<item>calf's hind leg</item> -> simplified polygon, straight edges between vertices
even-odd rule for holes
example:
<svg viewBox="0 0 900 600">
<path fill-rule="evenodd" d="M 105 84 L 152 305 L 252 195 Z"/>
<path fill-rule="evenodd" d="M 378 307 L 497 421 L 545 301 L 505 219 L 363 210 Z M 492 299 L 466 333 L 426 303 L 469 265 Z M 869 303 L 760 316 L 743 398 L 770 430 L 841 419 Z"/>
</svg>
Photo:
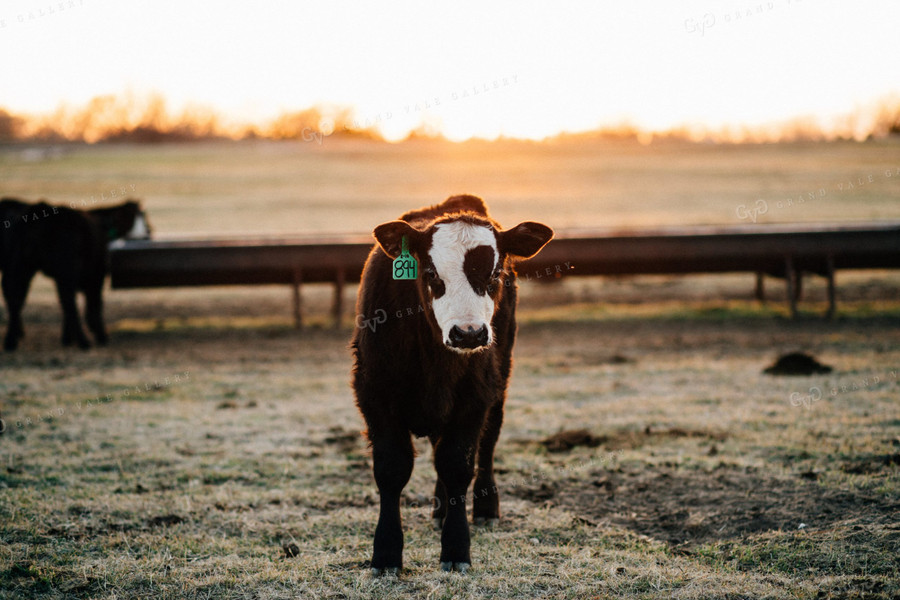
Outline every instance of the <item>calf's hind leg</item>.
<svg viewBox="0 0 900 600">
<path fill-rule="evenodd" d="M 443 528 L 444 519 L 446 518 L 447 502 L 447 498 L 446 487 L 438 476 L 435 485 L 434 494 L 432 500 L 433 504 L 432 521 L 434 529 L 439 531 Z M 437 438 L 433 436 L 430 439 L 432 446 L 432 454 L 436 453 Z"/>
<path fill-rule="evenodd" d="M 489 412 L 479 443 L 477 460 L 478 464 L 477 474 L 473 488 L 473 520 L 476 525 L 485 525 L 491 528 L 498 523 L 500 515 L 499 506 L 499 495 L 494 476 L 493 469 L 494 450 L 499 436 L 503 420 L 503 404 L 502 400 L 496 403 Z"/>
</svg>

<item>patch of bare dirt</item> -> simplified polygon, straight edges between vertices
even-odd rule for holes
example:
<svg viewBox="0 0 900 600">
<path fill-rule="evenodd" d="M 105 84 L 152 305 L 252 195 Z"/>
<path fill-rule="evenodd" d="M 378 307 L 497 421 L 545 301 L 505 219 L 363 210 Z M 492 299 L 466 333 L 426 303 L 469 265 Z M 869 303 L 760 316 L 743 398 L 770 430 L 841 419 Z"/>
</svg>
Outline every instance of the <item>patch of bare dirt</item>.
<svg viewBox="0 0 900 600">
<path fill-rule="evenodd" d="M 546 447 L 549 452 L 566 452 L 578 446 L 597 447 L 603 442 L 602 438 L 596 437 L 585 429 L 577 430 L 563 430 L 539 442 Z"/>
<path fill-rule="evenodd" d="M 116 519 L 100 515 L 95 522 L 84 522 L 80 519 L 74 522 L 68 522 L 47 528 L 46 534 L 53 538 L 78 539 L 91 538 L 108 535 L 119 532 L 147 531 L 152 529 L 169 527 L 186 522 L 186 518 L 175 514 L 166 514 L 152 517 L 142 522 L 124 519 Z M 78 517 L 90 517 L 92 512 L 88 509 L 77 505 L 69 508 L 69 514 Z"/>
<path fill-rule="evenodd" d="M 657 440 L 676 438 L 697 438 L 722 441 L 728 437 L 726 433 L 703 430 L 691 430 L 680 428 L 669 428 L 657 429 L 647 426 L 641 431 L 618 431 L 604 435 L 596 436 L 586 429 L 570 430 L 563 430 L 538 442 L 550 452 L 567 452 L 579 446 L 596 447 L 601 445 L 609 450 L 634 449 Z M 527 443 L 523 440 L 519 443 Z"/>
<path fill-rule="evenodd" d="M 347 430 L 340 426 L 336 426 L 329 429 L 329 435 L 323 439 L 324 445 L 330 445 L 335 446 L 338 451 L 345 454 L 357 450 L 362 440 L 361 434 L 357 431 Z"/>
<path fill-rule="evenodd" d="M 185 522 L 185 518 L 175 514 L 169 514 L 165 515 L 157 516 L 150 518 L 147 523 L 151 528 L 158 527 L 167 527 Z"/>
<path fill-rule="evenodd" d="M 509 493 L 513 496 L 539 504 L 544 504 L 556 497 L 559 488 L 558 484 L 550 482 L 543 482 L 537 487 L 517 486 L 512 488 Z"/>
<path fill-rule="evenodd" d="M 841 467 L 842 471 L 853 474 L 872 474 L 877 473 L 892 467 L 900 466 L 900 453 L 893 453 L 891 454 L 861 456 L 846 460 Z"/>
<path fill-rule="evenodd" d="M 545 361 L 546 366 L 564 370 L 568 370 L 574 367 L 610 365 L 620 365 L 633 364 L 637 362 L 635 359 L 620 353 L 609 354 L 588 351 L 584 352 L 570 352 L 557 359 L 552 359 Z"/>
<path fill-rule="evenodd" d="M 541 485 L 548 489 L 521 489 L 513 491 L 512 495 L 543 504 L 549 503 L 572 510 L 590 522 L 606 521 L 673 545 L 689 547 L 707 542 L 738 538 L 763 531 L 829 528 L 837 523 L 891 524 L 900 510 L 900 501 L 862 492 L 829 489 L 807 480 L 772 476 L 723 464 L 710 472 L 649 465 L 637 470 L 595 471 L 586 479 Z"/>
</svg>

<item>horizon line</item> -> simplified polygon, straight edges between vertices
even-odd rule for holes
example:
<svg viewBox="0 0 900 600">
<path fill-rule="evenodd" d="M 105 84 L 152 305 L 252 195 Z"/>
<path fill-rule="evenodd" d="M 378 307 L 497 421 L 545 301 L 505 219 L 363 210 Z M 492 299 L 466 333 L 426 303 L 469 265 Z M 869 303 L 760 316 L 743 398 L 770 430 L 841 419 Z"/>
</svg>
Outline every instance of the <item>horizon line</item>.
<svg viewBox="0 0 900 600">
<path fill-rule="evenodd" d="M 289 140 L 321 143 L 325 137 L 340 136 L 390 143 L 427 139 L 452 143 L 517 141 L 542 143 L 582 139 L 635 140 L 643 146 L 657 141 L 683 141 L 696 143 L 751 144 L 802 142 L 863 141 L 900 136 L 900 95 L 885 96 L 866 107 L 836 117 L 828 127 L 815 117 L 801 116 L 767 124 L 726 124 L 717 126 L 683 124 L 657 130 L 642 128 L 628 121 L 571 131 L 565 130 L 538 137 L 507 135 L 480 136 L 476 134 L 460 139 L 451 139 L 436 125 L 424 119 L 400 138 L 390 140 L 379 127 L 380 119 L 366 125 L 353 107 L 321 104 L 297 110 L 287 110 L 261 123 L 231 118 L 210 106 L 188 105 L 178 114 L 170 112 L 162 94 L 148 94 L 141 99 L 128 93 L 95 96 L 83 106 L 74 108 L 64 103 L 51 113 L 35 114 L 17 113 L 0 106 L 0 143 L 16 144 L 39 143 L 150 143 L 206 141 Z"/>
</svg>

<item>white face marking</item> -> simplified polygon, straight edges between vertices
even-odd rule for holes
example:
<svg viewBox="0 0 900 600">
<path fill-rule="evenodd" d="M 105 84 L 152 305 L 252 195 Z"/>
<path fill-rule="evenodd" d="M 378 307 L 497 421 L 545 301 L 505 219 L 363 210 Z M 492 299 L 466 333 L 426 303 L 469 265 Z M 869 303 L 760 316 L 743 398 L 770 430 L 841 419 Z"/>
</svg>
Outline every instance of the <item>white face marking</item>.
<svg viewBox="0 0 900 600">
<path fill-rule="evenodd" d="M 494 268 L 498 257 L 495 233 L 489 228 L 459 221 L 436 225 L 433 235 L 430 256 L 438 275 L 444 281 L 445 293 L 432 301 L 433 313 L 442 333 L 444 344 L 450 347 L 450 332 L 455 325 L 464 331 L 471 328 L 477 331 L 484 325 L 488 334 L 488 346 L 494 341 L 491 325 L 494 309 L 494 302 L 489 294 L 479 295 L 474 291 L 463 269 L 464 259 L 468 251 L 479 246 L 490 246 L 494 251 Z M 477 351 L 469 349 L 451 348 L 462 353 Z"/>
<path fill-rule="evenodd" d="M 150 237 L 149 232 L 143 213 L 139 212 L 136 216 L 131 230 L 125 235 L 125 239 L 147 239 Z"/>
</svg>

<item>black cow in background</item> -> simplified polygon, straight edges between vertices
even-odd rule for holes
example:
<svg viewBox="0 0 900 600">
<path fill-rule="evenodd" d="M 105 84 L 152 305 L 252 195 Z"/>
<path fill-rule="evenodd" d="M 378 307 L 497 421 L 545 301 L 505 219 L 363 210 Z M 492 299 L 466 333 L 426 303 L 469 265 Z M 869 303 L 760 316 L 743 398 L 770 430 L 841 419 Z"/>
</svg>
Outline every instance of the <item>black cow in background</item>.
<svg viewBox="0 0 900 600">
<path fill-rule="evenodd" d="M 24 334 L 21 313 L 34 275 L 39 271 L 54 280 L 63 313 L 62 342 L 65 347 L 75 343 L 84 350 L 91 346 L 82 328 L 76 304 L 76 291 L 83 292 L 86 300 L 85 319 L 97 343 L 105 344 L 108 339 L 102 315 L 102 291 L 108 268 L 108 243 L 114 239 L 149 237 L 149 228 L 139 202 L 130 200 L 116 206 L 85 211 L 39 202 L 32 204 L 4 197 L 0 202 L 0 270 L 2 274 L 2 290 L 8 313 L 8 325 L 4 343 L 5 350 L 14 351 Z"/>
</svg>

